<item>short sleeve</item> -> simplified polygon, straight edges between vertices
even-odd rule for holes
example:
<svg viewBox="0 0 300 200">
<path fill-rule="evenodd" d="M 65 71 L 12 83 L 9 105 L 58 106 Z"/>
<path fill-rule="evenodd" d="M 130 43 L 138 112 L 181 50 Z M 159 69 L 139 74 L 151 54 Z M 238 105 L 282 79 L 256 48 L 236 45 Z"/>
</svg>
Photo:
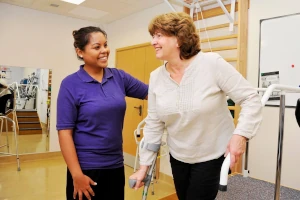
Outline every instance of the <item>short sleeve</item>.
<svg viewBox="0 0 300 200">
<path fill-rule="evenodd" d="M 129 74 L 122 70 L 119 71 L 123 74 L 124 84 L 125 88 L 126 96 L 135 98 L 144 99 L 145 99 L 148 94 L 148 85 L 147 85 L 139 80 L 135 78 Z"/>
<path fill-rule="evenodd" d="M 77 109 L 74 97 L 70 91 L 65 85 L 63 81 L 62 83 L 59 92 L 57 100 L 57 125 L 56 123 L 57 130 L 72 129 L 74 128 L 77 117 Z"/>
</svg>

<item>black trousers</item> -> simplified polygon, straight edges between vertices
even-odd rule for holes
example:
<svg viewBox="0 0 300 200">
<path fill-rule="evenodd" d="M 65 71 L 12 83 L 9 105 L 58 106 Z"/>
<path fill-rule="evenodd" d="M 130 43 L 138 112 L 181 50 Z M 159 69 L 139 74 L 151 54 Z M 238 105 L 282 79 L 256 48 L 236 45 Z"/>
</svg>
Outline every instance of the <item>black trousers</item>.
<svg viewBox="0 0 300 200">
<path fill-rule="evenodd" d="M 218 191 L 220 176 L 221 167 L 224 160 L 224 155 L 217 159 L 205 162 L 193 164 L 184 163 L 175 159 L 170 154 L 170 160 L 174 182 L 177 194 L 179 200 L 213 200 L 216 198 Z"/>
<path fill-rule="evenodd" d="M 95 194 L 95 196 L 91 196 L 91 200 L 124 200 L 124 196 L 125 176 L 124 167 L 120 167 L 122 168 L 110 169 L 99 169 L 87 170 L 83 170 L 83 173 L 89 177 L 94 181 L 97 182 L 97 186 L 91 186 Z M 74 200 L 73 197 L 74 186 L 73 185 L 73 179 L 68 169 L 67 171 L 67 179 L 66 194 L 67 200 Z M 83 193 L 83 200 L 87 200 L 87 199 Z M 78 194 L 76 198 L 77 200 L 78 198 Z"/>
</svg>

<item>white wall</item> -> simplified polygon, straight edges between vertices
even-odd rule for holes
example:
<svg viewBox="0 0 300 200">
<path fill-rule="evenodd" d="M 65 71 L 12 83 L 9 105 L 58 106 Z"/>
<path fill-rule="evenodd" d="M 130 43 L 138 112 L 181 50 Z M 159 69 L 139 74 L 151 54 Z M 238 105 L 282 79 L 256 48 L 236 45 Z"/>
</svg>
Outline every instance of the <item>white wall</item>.
<svg viewBox="0 0 300 200">
<path fill-rule="evenodd" d="M 256 137 L 250 141 L 250 150 L 249 154 L 250 158 L 249 163 L 250 176 L 260 179 L 272 182 L 274 183 L 275 179 L 277 149 L 279 118 L 279 108 L 265 107 L 264 109 L 262 126 Z M 248 65 L 248 79 L 252 84 L 257 86 L 258 80 L 259 48 L 259 42 L 260 20 L 263 19 L 290 14 L 299 13 L 300 1 L 296 0 L 250 0 L 249 21 Z M 300 174 L 297 170 L 300 165 L 300 130 L 296 122 L 294 115 L 295 109 L 286 109 L 285 114 L 285 128 L 283 148 L 283 157 L 281 181 L 282 185 L 300 190 Z"/>
<path fill-rule="evenodd" d="M 88 25 L 100 26 L 92 22 L 62 16 L 33 10 L 2 3 L 0 3 L 0 25 L 1 29 L 0 34 L 0 61 L 1 65 L 52 69 L 53 77 L 52 83 L 51 112 L 50 142 L 49 147 L 50 151 L 60 151 L 56 128 L 56 101 L 59 87 L 63 78 L 73 72 L 77 71 L 81 63 L 77 60 L 75 52 L 73 48 L 73 42 L 72 31 Z"/>
</svg>

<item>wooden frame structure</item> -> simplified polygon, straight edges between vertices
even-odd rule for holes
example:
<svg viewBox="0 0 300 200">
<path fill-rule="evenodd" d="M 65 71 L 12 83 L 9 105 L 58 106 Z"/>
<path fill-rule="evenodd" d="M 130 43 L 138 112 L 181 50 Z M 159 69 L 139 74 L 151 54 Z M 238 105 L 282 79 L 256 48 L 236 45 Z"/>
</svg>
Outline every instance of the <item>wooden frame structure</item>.
<svg viewBox="0 0 300 200">
<path fill-rule="evenodd" d="M 222 36 L 209 38 L 210 39 L 204 39 L 200 42 L 205 43 L 211 41 L 219 41 L 231 39 L 235 38 L 237 41 L 236 45 L 227 46 L 223 46 L 216 48 L 212 48 L 211 51 L 216 52 L 230 50 L 237 50 L 237 53 L 235 57 L 223 58 L 228 62 L 236 62 L 236 68 L 246 79 L 247 71 L 247 65 L 248 31 L 248 16 L 249 0 L 240 0 L 235 3 L 235 12 L 238 12 L 238 19 L 234 22 L 234 26 L 238 28 L 237 34 L 230 34 Z M 208 10 L 204 10 L 202 13 L 204 19 L 224 15 L 223 11 L 220 7 L 216 7 Z M 229 110 L 234 111 L 234 123 L 237 124 L 240 111 L 240 106 L 236 105 L 232 106 L 228 106 Z M 220 24 L 212 26 L 206 28 L 206 31 L 215 30 L 227 27 L 229 27 L 231 23 L 223 23 L 225 24 Z M 233 169 L 233 173 L 242 173 L 242 158 Z M 195 22 L 198 19 L 202 19 L 201 13 L 195 13 L 193 18 Z M 190 9 L 184 6 L 184 12 L 190 15 Z M 231 5 L 229 4 L 225 6 L 229 13 L 231 10 Z M 211 50 L 209 49 L 202 49 L 203 52 L 208 52 Z M 205 29 L 202 28 L 199 31 L 204 33 Z"/>
</svg>

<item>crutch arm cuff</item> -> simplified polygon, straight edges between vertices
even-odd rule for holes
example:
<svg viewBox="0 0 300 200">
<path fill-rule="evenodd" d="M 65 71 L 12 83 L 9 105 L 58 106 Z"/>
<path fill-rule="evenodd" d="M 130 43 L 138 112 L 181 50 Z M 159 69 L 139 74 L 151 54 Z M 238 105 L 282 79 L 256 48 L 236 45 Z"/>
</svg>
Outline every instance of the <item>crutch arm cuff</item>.
<svg viewBox="0 0 300 200">
<path fill-rule="evenodd" d="M 143 148 L 149 150 L 149 151 L 158 152 L 160 148 L 161 144 L 147 143 L 146 143 L 143 141 L 142 140 L 140 146 L 143 150 Z"/>
</svg>

